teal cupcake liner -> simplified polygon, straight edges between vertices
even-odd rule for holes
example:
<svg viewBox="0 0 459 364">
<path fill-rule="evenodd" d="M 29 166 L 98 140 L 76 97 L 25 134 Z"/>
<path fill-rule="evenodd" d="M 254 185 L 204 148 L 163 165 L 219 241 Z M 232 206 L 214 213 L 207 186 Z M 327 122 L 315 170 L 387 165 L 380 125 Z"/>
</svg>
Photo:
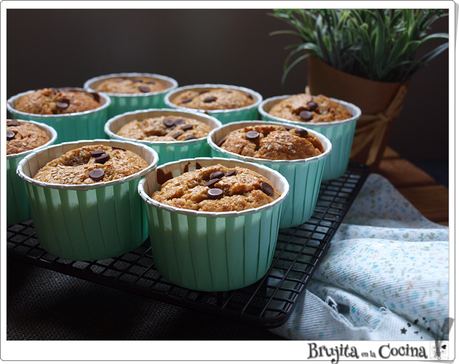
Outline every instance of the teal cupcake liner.
<svg viewBox="0 0 459 364">
<path fill-rule="evenodd" d="M 166 94 L 164 100 L 166 107 L 176 109 L 180 109 L 190 111 L 196 111 L 210 115 L 220 120 L 222 124 L 226 124 L 230 122 L 246 120 L 257 120 L 259 116 L 258 108 L 263 99 L 259 93 L 253 90 L 243 87 L 219 84 L 198 84 L 194 85 L 184 86 L 175 89 Z M 180 107 L 172 103 L 172 100 L 180 93 L 191 89 L 204 90 L 213 88 L 228 88 L 238 90 L 250 94 L 256 102 L 253 104 L 242 108 L 223 110 L 203 110 Z"/>
<path fill-rule="evenodd" d="M 28 199 L 37 236 L 40 243 L 47 252 L 62 259 L 88 261 L 112 258 L 128 252 L 141 245 L 148 238 L 148 225 L 144 205 L 137 192 L 138 182 L 145 175 L 155 170 L 158 162 L 157 153 L 152 149 L 140 144 L 102 139 L 104 140 L 91 140 L 65 143 L 42 149 L 27 156 L 18 164 L 17 173 L 25 182 Z M 149 164 L 147 168 L 128 177 L 112 181 L 85 185 L 70 185 L 45 183 L 32 179 L 38 170 L 50 161 L 69 151 L 83 146 L 98 144 L 120 147 L 138 154 Z"/>
<path fill-rule="evenodd" d="M 58 135 L 56 143 L 60 143 L 81 140 L 88 140 L 92 139 L 105 138 L 104 125 L 108 118 L 108 109 L 111 102 L 109 97 L 105 93 L 98 92 L 102 106 L 96 109 L 82 112 L 67 114 L 60 114 L 46 115 L 27 113 L 15 110 L 16 101 L 22 96 L 35 91 L 31 90 L 14 96 L 9 99 L 7 103 L 7 109 L 10 113 L 12 119 L 31 120 L 40 122 L 50 126 L 55 129 Z M 86 91 L 81 88 L 71 88 L 75 90 Z"/>
<path fill-rule="evenodd" d="M 211 157 L 211 151 L 206 137 L 193 140 L 183 141 L 156 141 L 136 140 L 123 137 L 116 134 L 121 127 L 134 120 L 143 120 L 143 119 L 169 115 L 195 119 L 204 123 L 210 126 L 214 129 L 222 125 L 219 120 L 211 116 L 196 112 L 178 110 L 176 109 L 149 109 L 147 110 L 140 110 L 119 115 L 112 118 L 105 123 L 105 132 L 109 138 L 118 140 L 131 141 L 146 145 L 154 149 L 159 154 L 159 163 L 163 164 L 169 162 L 187 158 L 204 157 Z"/>
<path fill-rule="evenodd" d="M 234 158 L 248 162 L 261 164 L 277 171 L 286 178 L 290 186 L 290 192 L 283 205 L 280 224 L 280 228 L 286 228 L 295 227 L 309 220 L 313 213 L 315 208 L 320 190 L 325 164 L 332 151 L 332 146 L 328 138 L 316 132 L 302 127 L 320 140 L 324 148 L 324 152 L 320 155 L 305 159 L 289 160 L 269 160 L 244 156 L 230 152 L 218 146 L 220 140 L 221 140 L 232 131 L 254 125 L 273 124 L 285 126 L 289 124 L 283 123 L 249 121 L 244 121 L 231 123 L 214 130 L 208 135 L 208 142 L 212 150 L 212 156 L 222 158 Z"/>
<path fill-rule="evenodd" d="M 302 126 L 322 134 L 330 140 L 333 146 L 333 150 L 326 163 L 323 175 L 323 180 L 326 181 L 336 179 L 340 177 L 346 172 L 348 165 L 357 122 L 361 115 L 361 110 L 356 106 L 347 102 L 331 98 L 331 100 L 338 102 L 346 108 L 351 113 L 352 117 L 343 121 L 325 122 L 321 123 L 303 122 L 298 122 L 280 118 L 270 115 L 269 112 L 272 107 L 284 99 L 294 95 L 273 97 L 265 100 L 259 105 L 259 112 L 263 121 L 271 121 L 287 123 L 297 126 Z"/>
<path fill-rule="evenodd" d="M 17 167 L 20 161 L 29 154 L 40 149 L 45 148 L 53 144 L 57 138 L 57 133 L 53 128 L 45 124 L 32 121 L 30 121 L 15 119 L 21 122 L 33 124 L 45 131 L 45 132 L 50 139 L 48 142 L 41 146 L 32 150 L 26 151 L 20 153 L 7 155 L 7 211 L 7 225 L 11 225 L 32 219 L 29 207 L 25 185 L 23 180 L 16 174 Z"/>
<path fill-rule="evenodd" d="M 165 76 L 156 74 L 144 73 L 117 73 L 91 78 L 84 83 L 85 90 L 94 91 L 100 83 L 108 79 L 118 77 L 150 77 L 158 80 L 166 87 L 164 90 L 141 94 L 123 94 L 107 93 L 111 100 L 111 104 L 108 110 L 108 118 L 111 118 L 117 115 L 132 111 L 154 108 L 165 108 L 164 98 L 165 94 L 178 87 L 178 83 L 175 79 Z"/>
<path fill-rule="evenodd" d="M 285 178 L 277 172 L 266 167 L 238 160 L 214 158 L 198 158 L 196 159 L 186 159 L 161 165 L 158 169 L 175 177 L 186 171 L 192 171 L 198 166 L 204 167 L 220 163 L 230 168 L 238 166 L 251 169 L 267 177 L 281 193 L 281 197 L 269 204 L 258 208 L 235 212 L 204 212 L 175 208 L 158 202 L 149 197 L 160 188 L 156 179 L 156 171 L 140 181 L 138 191 L 146 205 L 153 259 L 157 269 L 168 281 L 182 287 L 199 291 L 213 292 L 234 290 L 248 286 L 261 279 L 271 266 L 277 241 L 282 205 L 289 191 L 289 185 Z"/>
</svg>

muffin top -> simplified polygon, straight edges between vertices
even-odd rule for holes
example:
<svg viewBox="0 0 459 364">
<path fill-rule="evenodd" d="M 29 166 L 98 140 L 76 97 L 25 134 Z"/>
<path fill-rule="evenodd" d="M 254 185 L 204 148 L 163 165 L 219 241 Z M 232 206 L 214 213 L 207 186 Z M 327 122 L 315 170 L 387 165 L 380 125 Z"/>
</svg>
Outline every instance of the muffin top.
<svg viewBox="0 0 459 364">
<path fill-rule="evenodd" d="M 50 139 L 44 130 L 32 123 L 21 122 L 17 120 L 7 120 L 7 155 L 15 154 L 34 149 L 47 143 Z"/>
<path fill-rule="evenodd" d="M 97 145 L 88 145 L 67 152 L 61 156 L 49 162 L 38 171 L 34 178 L 36 180 L 48 183 L 77 185 L 84 184 L 92 184 L 98 182 L 106 182 L 129 176 L 142 170 L 148 167 L 148 163 L 141 157 L 134 152 L 113 146 Z"/>
<path fill-rule="evenodd" d="M 324 150 L 320 140 L 306 130 L 305 129 L 279 125 L 255 125 L 235 130 L 230 133 L 218 143 L 220 147 L 230 152 L 245 156 L 274 160 L 292 160 L 308 158 L 322 154 Z"/>
<path fill-rule="evenodd" d="M 141 94 L 160 91 L 165 89 L 165 86 L 158 80 L 151 77 L 147 77 L 135 76 L 130 77 L 126 76 L 127 77 L 116 77 L 107 79 L 102 82 L 96 87 L 96 91 L 100 91 L 108 93 L 117 94 Z"/>
<path fill-rule="evenodd" d="M 280 118 L 295 121 L 310 122 L 314 123 L 338 121 L 348 119 L 352 117 L 351 113 L 343 106 L 323 95 L 319 95 L 315 97 L 305 93 L 292 96 L 285 99 L 273 106 L 269 112 L 270 115 Z"/>
<path fill-rule="evenodd" d="M 151 197 L 158 202 L 178 208 L 200 211 L 216 212 L 240 211 L 252 208 L 256 208 L 270 203 L 279 198 L 281 194 L 274 185 L 267 178 L 252 170 L 239 167 L 229 168 L 219 164 L 190 171 L 171 179 L 164 178 L 162 170 L 157 170 L 158 182 L 162 182 L 162 177 L 166 180 L 161 186 L 160 190 L 153 193 Z"/>
<path fill-rule="evenodd" d="M 255 103 L 253 97 L 249 94 L 239 90 L 227 88 L 209 88 L 211 89 L 195 90 L 191 89 L 179 93 L 172 101 L 172 103 L 178 106 L 192 109 L 213 110 L 221 110 L 241 108 L 251 105 Z"/>
<path fill-rule="evenodd" d="M 16 102 L 15 109 L 22 112 L 45 115 L 58 114 L 67 114 L 92 110 L 100 107 L 99 95 L 95 93 L 90 93 L 85 91 L 75 90 L 68 88 L 45 88 L 27 94 L 19 98 Z"/>
<path fill-rule="evenodd" d="M 183 141 L 202 138 L 207 136 L 212 129 L 210 126 L 200 121 L 190 118 L 170 115 L 168 116 L 162 116 L 144 119 L 145 120 L 134 120 L 121 127 L 118 131 L 117 135 L 127 138 L 138 140 L 155 141 Z"/>
</svg>

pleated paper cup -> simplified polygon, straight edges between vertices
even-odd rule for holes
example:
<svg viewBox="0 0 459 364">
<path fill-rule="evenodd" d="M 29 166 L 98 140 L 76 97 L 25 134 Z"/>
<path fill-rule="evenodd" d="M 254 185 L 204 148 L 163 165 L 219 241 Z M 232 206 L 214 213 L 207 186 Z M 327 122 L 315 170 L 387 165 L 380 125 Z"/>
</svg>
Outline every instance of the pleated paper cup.
<svg viewBox="0 0 459 364">
<path fill-rule="evenodd" d="M 58 135 L 56 143 L 60 143 L 79 140 L 87 140 L 101 138 L 105 138 L 104 129 L 104 125 L 108 119 L 108 109 L 111 102 L 109 96 L 101 92 L 98 92 L 99 97 L 100 107 L 95 109 L 86 111 L 66 114 L 59 114 L 45 115 L 22 112 L 15 109 L 16 101 L 23 96 L 34 91 L 34 89 L 11 97 L 7 103 L 7 109 L 13 119 L 31 120 L 40 122 L 50 126 L 55 129 Z M 85 91 L 83 88 L 72 88 L 72 90 Z"/>
<path fill-rule="evenodd" d="M 233 121 L 250 120 L 257 120 L 259 116 L 258 113 L 258 108 L 263 99 L 261 95 L 257 92 L 248 88 L 230 85 L 216 84 L 198 84 L 194 85 L 184 86 L 175 89 L 166 94 L 164 100 L 166 107 L 177 109 L 193 110 L 210 115 L 220 120 L 223 125 Z M 206 110 L 187 108 L 175 105 L 172 101 L 176 96 L 185 91 L 192 90 L 202 91 L 217 88 L 227 88 L 241 91 L 250 94 L 255 102 L 251 105 L 240 108 L 220 110 Z"/>
<path fill-rule="evenodd" d="M 192 140 L 182 141 L 159 141 L 137 140 L 123 137 L 116 134 L 120 128 L 134 120 L 141 120 L 163 116 L 168 116 L 168 115 L 194 119 L 202 122 L 208 125 L 214 129 L 222 125 L 219 120 L 211 116 L 197 112 L 185 111 L 174 109 L 146 109 L 122 114 L 114 117 L 107 121 L 105 125 L 105 132 L 110 139 L 129 141 L 134 141 L 148 146 L 154 149 L 159 154 L 159 163 L 163 164 L 171 161 L 175 161 L 181 159 L 199 157 L 211 157 L 211 151 L 207 141 L 207 137 Z"/>
<path fill-rule="evenodd" d="M 88 80 L 84 83 L 84 88 L 90 91 L 93 91 L 104 81 L 111 78 L 124 77 L 148 77 L 157 80 L 165 86 L 164 90 L 139 94 L 129 94 L 107 93 L 112 101 L 108 111 L 108 118 L 131 111 L 154 108 L 165 108 L 164 99 L 165 94 L 174 89 L 178 86 L 178 82 L 173 78 L 161 75 L 148 73 L 115 73 L 92 78 Z"/>
<path fill-rule="evenodd" d="M 326 137 L 319 133 L 302 127 L 321 141 L 325 151 L 320 155 L 305 159 L 287 160 L 270 160 L 245 156 L 230 152 L 218 146 L 219 142 L 232 131 L 254 125 L 273 124 L 284 126 L 289 126 L 285 123 L 248 121 L 230 123 L 214 130 L 208 135 L 208 142 L 212 150 L 212 157 L 229 158 L 234 158 L 248 162 L 261 164 L 277 171 L 286 178 L 290 186 L 290 192 L 283 205 L 280 224 L 280 228 L 286 228 L 295 227 L 309 220 L 313 213 L 315 208 L 320 190 L 325 164 L 332 151 L 332 145 Z"/>
<path fill-rule="evenodd" d="M 327 137 L 331 142 L 333 146 L 333 150 L 326 163 L 323 175 L 323 180 L 326 181 L 336 179 L 340 177 L 346 172 L 349 162 L 356 124 L 361 115 L 361 110 L 356 106 L 347 102 L 331 98 L 331 100 L 338 102 L 343 106 L 351 113 L 352 117 L 348 119 L 340 121 L 314 123 L 312 122 L 303 122 L 293 121 L 276 117 L 269 114 L 269 112 L 274 105 L 287 98 L 294 95 L 273 97 L 265 100 L 259 105 L 259 112 L 263 121 L 273 121 L 287 123 L 297 126 L 302 126 L 320 133 Z"/>
<path fill-rule="evenodd" d="M 113 258 L 128 252 L 141 245 L 148 238 L 148 225 L 144 205 L 137 192 L 139 180 L 147 174 L 155 170 L 158 160 L 157 153 L 152 149 L 141 144 L 101 139 L 64 143 L 46 148 L 29 155 L 20 162 L 17 169 L 18 176 L 24 180 L 37 237 L 44 250 L 53 255 L 64 259 L 86 261 Z M 32 178 L 40 168 L 69 151 L 88 145 L 99 145 L 120 147 L 138 154 L 149 164 L 147 168 L 127 177 L 111 181 L 84 185 L 54 184 L 38 181 Z"/>
<path fill-rule="evenodd" d="M 45 131 L 46 135 L 51 139 L 48 142 L 32 150 L 30 150 L 19 153 L 7 155 L 7 225 L 11 225 L 32 219 L 29 207 L 25 185 L 23 180 L 16 174 L 17 166 L 21 160 L 28 155 L 40 149 L 45 148 L 53 144 L 57 138 L 57 133 L 53 128 L 45 124 L 32 121 L 14 119 L 20 122 L 33 124 Z"/>
<path fill-rule="evenodd" d="M 197 168 L 220 164 L 232 168 L 237 166 L 253 170 L 268 178 L 277 188 L 282 195 L 271 203 L 260 207 L 237 212 L 205 212 L 176 208 L 161 203 L 149 197 L 161 187 L 157 181 L 157 173 L 152 173 L 140 181 L 138 191 L 146 204 L 153 258 L 157 270 L 169 281 L 179 286 L 193 290 L 213 292 L 234 290 L 251 285 L 262 278 L 271 266 L 277 240 L 282 205 L 289 191 L 289 185 L 285 178 L 277 172 L 266 167 L 237 160 L 214 158 L 199 158 L 182 160 L 165 164 L 157 168 L 166 174 L 171 173 L 174 178 L 186 171 L 191 171 Z"/>
</svg>

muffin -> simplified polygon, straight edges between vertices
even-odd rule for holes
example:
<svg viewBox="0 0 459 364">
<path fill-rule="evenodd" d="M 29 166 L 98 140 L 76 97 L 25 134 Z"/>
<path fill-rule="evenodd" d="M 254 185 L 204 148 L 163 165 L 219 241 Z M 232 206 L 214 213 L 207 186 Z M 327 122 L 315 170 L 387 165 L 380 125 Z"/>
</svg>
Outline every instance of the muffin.
<svg viewBox="0 0 459 364">
<path fill-rule="evenodd" d="M 79 88 L 47 88 L 36 91 L 34 90 L 21 93 L 10 98 L 7 103 L 7 109 L 10 114 L 12 119 L 31 120 L 40 122 L 48 125 L 56 130 L 58 136 L 56 143 L 80 140 L 91 140 L 105 137 L 104 129 L 104 125 L 108 118 L 107 113 L 111 102 L 109 97 L 105 93 L 88 92 Z"/>
<path fill-rule="evenodd" d="M 348 166 L 355 129 L 357 121 L 360 117 L 361 113 L 360 109 L 354 105 L 343 101 L 330 98 L 320 95 L 316 97 L 308 94 L 300 94 L 298 95 L 289 95 L 274 97 L 265 100 L 260 104 L 258 109 L 263 121 L 271 121 L 291 124 L 295 126 L 303 126 L 320 133 L 329 139 L 333 146 L 333 150 L 325 166 L 323 177 L 324 181 L 336 179 L 342 176 L 346 171 Z"/>
<path fill-rule="evenodd" d="M 157 153 L 152 149 L 140 144 L 99 139 L 101 140 L 69 142 L 40 149 L 30 154 L 19 162 L 17 173 L 25 182 L 27 195 L 38 240 L 45 251 L 62 259 L 88 261 L 113 258 L 124 254 L 141 245 L 148 238 L 148 226 L 144 204 L 137 191 L 138 183 L 143 176 L 155 170 L 158 160 Z"/>
<path fill-rule="evenodd" d="M 167 107 L 191 110 L 196 110 L 213 116 L 220 120 L 223 124 L 233 121 L 248 120 L 254 120 L 258 119 L 258 106 L 262 100 L 261 95 L 255 91 L 242 87 L 228 85 L 212 84 L 203 84 L 199 85 L 193 85 L 180 87 L 166 94 L 164 101 Z"/>
<path fill-rule="evenodd" d="M 115 116 L 106 123 L 104 130 L 110 139 L 133 141 L 146 145 L 154 149 L 158 153 L 161 164 L 181 159 L 197 157 L 209 157 L 211 154 L 210 148 L 207 142 L 207 135 L 212 129 L 222 126 L 221 122 L 214 117 L 194 111 L 187 111 L 168 109 L 149 109 L 130 112 Z"/>
<path fill-rule="evenodd" d="M 280 225 L 281 229 L 296 227 L 306 222 L 313 214 L 317 201 L 323 176 L 324 169 L 332 150 L 332 146 L 329 140 L 319 133 L 303 127 L 280 123 L 253 121 L 243 121 L 230 123 L 213 130 L 208 137 L 208 144 L 210 145 L 213 157 L 224 158 L 234 158 L 248 162 L 252 162 L 263 165 L 277 171 L 286 178 L 290 186 L 290 191 L 283 204 Z"/>
<path fill-rule="evenodd" d="M 109 96 L 111 100 L 111 104 L 108 111 L 108 119 L 124 113 L 138 110 L 154 108 L 165 108 L 164 97 L 166 93 L 177 88 L 178 84 L 176 80 L 170 77 L 149 73 L 115 73 L 92 78 L 88 80 L 84 83 L 84 89 L 91 91 L 104 90 Z"/>
<path fill-rule="evenodd" d="M 7 172 L 7 224 L 11 225 L 26 221 L 31 219 L 31 215 L 24 182 L 16 173 L 17 168 L 20 161 L 29 154 L 41 148 L 44 148 L 54 143 L 57 138 L 57 134 L 55 130 L 47 125 L 33 121 L 15 120 L 7 120 L 7 154 L 6 158 Z"/>
<path fill-rule="evenodd" d="M 165 279 L 184 288 L 208 292 L 227 291 L 246 287 L 264 277 L 271 265 L 278 237 L 281 208 L 290 188 L 286 179 L 277 172 L 264 166 L 231 159 L 210 158 L 182 159 L 162 165 L 139 182 L 139 193 L 146 204 L 153 260 L 156 268 Z M 197 201 L 203 197 L 218 211 L 208 211 L 178 207 L 166 203 L 175 199 L 164 199 L 160 202 L 151 197 L 169 193 L 172 188 L 179 194 L 185 192 L 177 201 L 187 201 L 184 205 L 207 205 Z M 261 182 L 269 183 L 274 194 L 269 196 L 261 188 Z M 209 191 L 215 188 L 219 190 L 209 198 L 206 192 L 200 194 L 198 190 Z M 252 203 L 260 198 L 268 204 Z M 243 205 L 256 207 L 239 210 Z M 224 195 L 233 190 L 233 197 Z M 199 181 L 192 181 L 193 176 L 198 176 Z M 236 210 L 226 211 L 225 206 Z M 228 174 L 220 178 L 221 173 Z M 248 198 L 251 194 L 257 198 Z M 233 198 L 233 203 L 226 203 Z M 217 177 L 210 175 L 217 173 Z"/>
</svg>

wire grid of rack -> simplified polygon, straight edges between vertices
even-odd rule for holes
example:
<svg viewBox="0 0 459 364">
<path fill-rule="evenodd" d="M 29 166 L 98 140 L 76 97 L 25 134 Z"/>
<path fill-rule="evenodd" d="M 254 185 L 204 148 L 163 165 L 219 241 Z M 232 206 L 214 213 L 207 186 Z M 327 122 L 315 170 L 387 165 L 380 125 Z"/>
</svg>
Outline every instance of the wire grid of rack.
<svg viewBox="0 0 459 364">
<path fill-rule="evenodd" d="M 146 241 L 138 248 L 117 258 L 86 262 L 66 260 L 54 256 L 43 250 L 35 234 L 32 220 L 7 227 L 7 245 L 8 257 L 93 282 L 194 310 L 216 315 L 248 324 L 266 328 L 276 328 L 287 321 L 329 246 L 332 238 L 366 179 L 369 173 L 368 167 L 351 162 L 345 174 L 338 179 L 322 183 L 316 207 L 310 220 L 296 228 L 280 229 L 273 264 L 263 279 L 245 288 L 227 292 L 200 292 L 182 288 L 169 282 L 156 270 L 152 259 L 150 241 Z"/>
</svg>

